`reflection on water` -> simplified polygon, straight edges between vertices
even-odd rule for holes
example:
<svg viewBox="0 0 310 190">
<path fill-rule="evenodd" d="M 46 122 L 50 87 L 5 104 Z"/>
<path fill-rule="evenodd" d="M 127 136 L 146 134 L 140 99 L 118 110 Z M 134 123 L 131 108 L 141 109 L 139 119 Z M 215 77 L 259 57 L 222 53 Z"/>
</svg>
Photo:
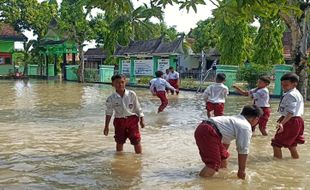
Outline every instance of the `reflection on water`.
<svg viewBox="0 0 310 190">
<path fill-rule="evenodd" d="M 160 102 L 145 89 L 135 89 L 139 97 L 145 113 L 146 128 L 142 129 L 142 137 L 143 155 L 135 155 L 132 147 L 128 142 L 124 147 L 125 153 L 115 154 L 115 145 L 113 137 L 113 130 L 107 138 L 102 135 L 102 130 L 104 119 L 105 100 L 113 90 L 110 85 L 65 83 L 29 80 L 31 81 L 0 81 L 0 189 L 148 189 L 306 189 L 310 184 L 308 180 L 310 176 L 310 149 L 307 143 L 299 147 L 301 158 L 297 160 L 292 160 L 287 150 L 283 151 L 285 159 L 278 161 L 273 160 L 270 140 L 275 131 L 275 122 L 278 115 L 273 112 L 268 127 L 271 135 L 267 137 L 261 136 L 258 130 L 252 140 L 251 151 L 249 156 L 246 181 L 236 180 L 237 164 L 237 157 L 234 144 L 230 148 L 232 155 L 229 161 L 229 168 L 221 171 L 213 178 L 208 180 L 202 179 L 197 176 L 203 165 L 200 159 L 193 135 L 196 125 L 207 116 L 200 96 L 190 92 L 182 92 L 178 97 L 169 95 L 169 104 L 164 113 L 155 114 Z M 229 115 L 238 113 L 242 106 L 251 102 L 245 97 L 230 96 L 226 102 L 225 113 Z M 305 124 L 305 135 L 307 141 L 309 136 L 309 103 L 306 108 Z M 272 100 L 272 107 L 275 111 L 279 100 Z"/>
</svg>

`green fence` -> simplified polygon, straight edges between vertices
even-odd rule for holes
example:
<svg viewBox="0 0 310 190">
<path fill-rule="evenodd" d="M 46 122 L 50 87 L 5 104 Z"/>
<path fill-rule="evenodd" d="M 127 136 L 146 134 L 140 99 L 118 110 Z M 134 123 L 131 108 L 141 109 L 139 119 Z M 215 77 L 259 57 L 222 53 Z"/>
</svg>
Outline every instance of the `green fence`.
<svg viewBox="0 0 310 190">
<path fill-rule="evenodd" d="M 234 91 L 233 87 L 232 86 L 235 82 L 236 84 L 237 74 L 239 68 L 238 66 L 228 65 L 217 65 L 216 68 L 217 68 L 216 71 L 217 75 L 219 73 L 224 73 L 226 76 L 226 80 L 225 84 L 229 89 L 229 91 Z"/>
<path fill-rule="evenodd" d="M 284 65 L 276 65 L 274 66 L 275 76 L 275 85 L 273 93 L 275 95 L 282 95 L 281 81 L 281 77 L 285 74 L 293 71 L 293 67 L 290 65 L 286 65 L 282 64 Z"/>
</svg>

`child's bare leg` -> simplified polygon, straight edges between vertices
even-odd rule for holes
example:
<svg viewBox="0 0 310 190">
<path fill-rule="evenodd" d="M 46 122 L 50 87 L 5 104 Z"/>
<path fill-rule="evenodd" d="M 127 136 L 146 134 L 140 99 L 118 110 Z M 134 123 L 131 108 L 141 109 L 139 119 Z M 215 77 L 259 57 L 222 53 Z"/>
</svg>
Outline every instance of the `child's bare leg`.
<svg viewBox="0 0 310 190">
<path fill-rule="evenodd" d="M 263 136 L 267 136 L 268 134 L 265 128 L 263 128 L 259 126 L 260 132 L 261 132 Z"/>
<path fill-rule="evenodd" d="M 134 145 L 135 153 L 137 154 L 141 154 L 142 152 L 142 147 L 140 143 L 136 145 Z"/>
<path fill-rule="evenodd" d="M 289 150 L 291 154 L 291 157 L 294 159 L 298 159 L 299 157 L 299 155 L 297 151 L 297 147 L 295 145 L 294 147 L 290 147 Z"/>
<path fill-rule="evenodd" d="M 210 177 L 214 175 L 216 171 L 214 169 L 210 168 L 209 168 L 206 166 L 200 171 L 199 176 L 202 177 Z"/>
<path fill-rule="evenodd" d="M 207 115 L 209 119 L 211 116 L 211 115 L 210 111 L 207 111 Z"/>
<path fill-rule="evenodd" d="M 225 160 L 221 160 L 221 164 L 220 168 L 227 168 L 228 163 L 227 160 L 228 159 L 223 159 Z"/>
<path fill-rule="evenodd" d="M 118 144 L 117 142 L 116 147 L 116 151 L 118 152 L 123 151 L 123 144 Z"/>
<path fill-rule="evenodd" d="M 282 152 L 281 148 L 274 146 L 273 145 L 274 156 L 275 158 L 282 159 Z"/>
</svg>

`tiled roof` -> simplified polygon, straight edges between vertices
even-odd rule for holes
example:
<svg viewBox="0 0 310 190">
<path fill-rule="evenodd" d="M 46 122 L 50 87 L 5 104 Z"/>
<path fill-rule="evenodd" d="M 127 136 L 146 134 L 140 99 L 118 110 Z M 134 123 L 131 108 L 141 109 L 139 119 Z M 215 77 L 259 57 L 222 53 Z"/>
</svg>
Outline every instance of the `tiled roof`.
<svg viewBox="0 0 310 190">
<path fill-rule="evenodd" d="M 106 58 L 107 53 L 101 48 L 91 48 L 87 50 L 84 55 L 86 59 L 87 58 Z"/>
<path fill-rule="evenodd" d="M 182 50 L 182 46 L 184 35 L 176 40 L 171 42 L 164 42 L 163 36 L 157 39 L 156 39 L 141 41 L 131 41 L 127 47 L 122 46 L 118 46 L 114 54 L 116 56 L 129 55 L 154 54 L 169 54 L 176 53 L 180 54 L 184 52 Z"/>
<path fill-rule="evenodd" d="M 27 41 L 27 37 L 23 34 L 14 30 L 14 29 L 11 25 L 4 23 L 0 23 L 0 40 L 11 41 Z"/>
</svg>

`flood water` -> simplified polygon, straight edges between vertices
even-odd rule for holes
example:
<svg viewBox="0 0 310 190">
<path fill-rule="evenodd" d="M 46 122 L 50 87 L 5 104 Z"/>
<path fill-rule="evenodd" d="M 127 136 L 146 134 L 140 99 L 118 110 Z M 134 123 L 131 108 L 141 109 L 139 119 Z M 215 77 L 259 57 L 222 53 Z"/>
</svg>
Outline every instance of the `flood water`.
<svg viewBox="0 0 310 190">
<path fill-rule="evenodd" d="M 298 146 L 301 159 L 291 160 L 288 150 L 283 150 L 284 159 L 278 162 L 272 158 L 272 149 L 270 141 L 275 131 L 275 122 L 278 116 L 275 112 L 279 99 L 272 100 L 273 112 L 268 126 L 270 135 L 266 137 L 261 136 L 258 129 L 254 134 L 248 159 L 247 174 L 246 180 L 237 180 L 236 173 L 238 168 L 237 157 L 234 142 L 230 148 L 231 155 L 227 169 L 221 171 L 211 179 L 203 179 L 198 176 L 199 171 L 204 165 L 200 158 L 193 134 L 197 125 L 206 115 L 201 97 L 192 92 L 181 92 L 179 97 L 169 96 L 170 104 L 163 114 L 155 114 L 160 101 L 155 97 L 151 96 L 147 89 L 135 89 L 142 105 L 145 115 L 146 127 L 141 130 L 143 155 L 135 155 L 133 148 L 128 141 L 124 147 L 124 152 L 119 154 L 115 153 L 114 131 L 111 125 L 109 137 L 103 136 L 105 101 L 113 90 L 109 85 L 50 82 L 32 80 L 28 82 L 18 81 L 0 81 L 0 189 L 107 189 L 111 190 L 132 189 L 213 189 L 252 189 L 310 189 L 310 152 L 309 141 L 310 105 L 306 103 L 305 130 L 306 144 Z M 247 97 L 229 96 L 225 108 L 225 114 L 230 115 L 238 113 L 244 104 L 251 103 Z"/>
</svg>

